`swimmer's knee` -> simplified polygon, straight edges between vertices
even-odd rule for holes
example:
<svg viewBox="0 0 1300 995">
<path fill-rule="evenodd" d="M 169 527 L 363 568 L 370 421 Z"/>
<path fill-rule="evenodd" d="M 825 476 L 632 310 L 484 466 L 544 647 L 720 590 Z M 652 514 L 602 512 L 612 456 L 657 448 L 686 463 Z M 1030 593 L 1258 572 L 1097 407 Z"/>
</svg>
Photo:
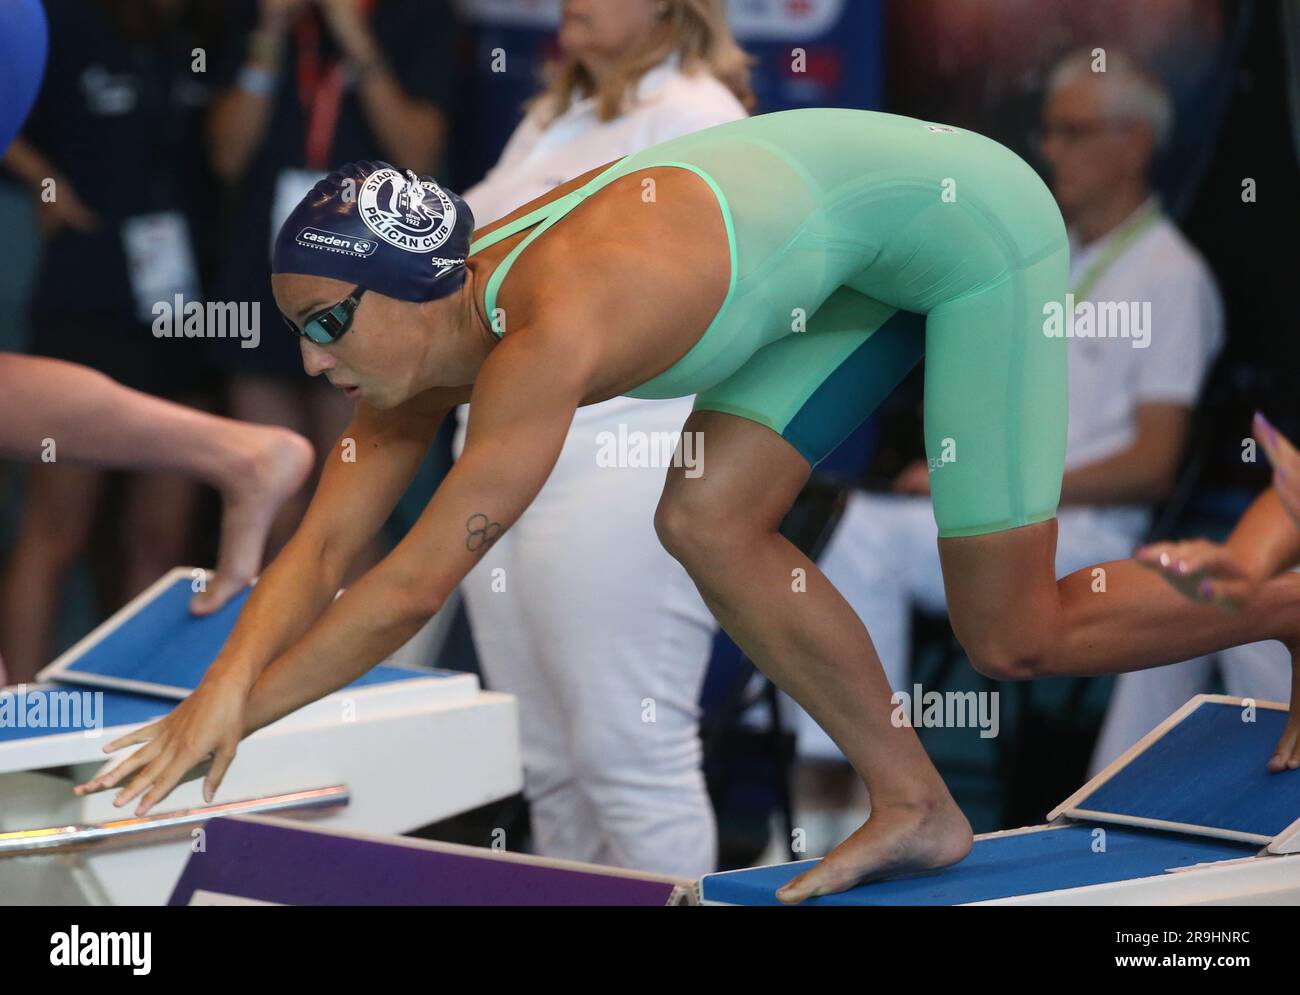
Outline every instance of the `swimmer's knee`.
<svg viewBox="0 0 1300 995">
<path fill-rule="evenodd" d="M 739 516 L 729 515 L 721 503 L 704 496 L 693 496 L 680 493 L 666 493 L 655 510 L 654 524 L 656 533 L 665 550 L 690 571 L 697 570 L 725 556 L 728 550 L 745 541 L 746 524 Z"/>
<path fill-rule="evenodd" d="M 696 554 L 699 543 L 700 532 L 687 502 L 666 496 L 660 500 L 654 515 L 654 528 L 661 545 L 676 560 L 687 567 Z"/>
<path fill-rule="evenodd" d="M 1007 682 L 1029 680 L 1044 676 L 1047 672 L 1047 654 L 1024 644 L 1009 641 L 1002 638 L 986 638 L 978 640 L 961 642 L 973 667 L 981 675 L 993 680 Z"/>
<path fill-rule="evenodd" d="M 972 620 L 954 612 L 949 618 L 953 631 L 973 667 L 980 674 L 995 681 L 1022 681 L 1042 676 L 1047 668 L 1047 653 L 1041 639 L 1015 625 L 989 624 L 987 619 Z"/>
</svg>

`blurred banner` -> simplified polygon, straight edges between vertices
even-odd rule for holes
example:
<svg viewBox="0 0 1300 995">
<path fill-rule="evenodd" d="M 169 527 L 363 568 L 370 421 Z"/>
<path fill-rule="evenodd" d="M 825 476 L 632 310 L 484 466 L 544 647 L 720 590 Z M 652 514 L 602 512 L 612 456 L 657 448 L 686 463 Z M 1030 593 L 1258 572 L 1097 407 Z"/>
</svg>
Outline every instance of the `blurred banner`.
<svg viewBox="0 0 1300 995">
<path fill-rule="evenodd" d="M 1169 145 L 1156 167 L 1156 183 L 1173 215 L 1180 216 L 1193 195 L 1211 153 L 1224 115 L 1242 40 L 1255 9 L 1254 3 L 1218 0 L 1091 0 L 1087 3 L 1051 0 L 907 0 L 888 4 L 887 27 L 890 43 L 887 83 L 887 110 L 979 131 L 1003 143 L 1037 164 L 1030 137 L 1036 129 L 1047 76 L 1062 56 L 1079 49 L 1122 50 L 1158 75 L 1169 89 L 1175 108 L 1175 128 Z"/>
<path fill-rule="evenodd" d="M 753 82 L 759 113 L 805 106 L 880 107 L 883 89 L 882 0 L 728 0 L 728 20 L 740 43 L 757 59 Z M 459 7 L 469 23 L 473 47 L 472 89 L 461 106 L 462 116 L 459 181 L 463 186 L 476 181 L 495 159 L 520 118 L 522 104 L 538 90 L 543 63 L 554 51 L 554 36 L 560 20 L 561 0 L 459 0 Z"/>
</svg>

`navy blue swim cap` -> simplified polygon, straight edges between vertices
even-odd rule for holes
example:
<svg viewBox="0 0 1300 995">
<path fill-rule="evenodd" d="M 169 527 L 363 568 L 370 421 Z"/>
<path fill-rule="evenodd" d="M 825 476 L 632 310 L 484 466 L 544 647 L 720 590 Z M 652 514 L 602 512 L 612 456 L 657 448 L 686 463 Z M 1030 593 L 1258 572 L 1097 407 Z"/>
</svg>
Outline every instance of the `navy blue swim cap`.
<svg viewBox="0 0 1300 995">
<path fill-rule="evenodd" d="M 429 177 L 417 177 L 412 171 L 401 171 L 384 162 L 355 162 L 342 167 L 317 183 L 292 212 L 279 230 L 273 249 L 272 273 L 312 275 L 342 280 L 400 300 L 421 302 L 444 297 L 458 290 L 466 277 L 465 261 L 475 223 L 467 203 Z"/>
</svg>

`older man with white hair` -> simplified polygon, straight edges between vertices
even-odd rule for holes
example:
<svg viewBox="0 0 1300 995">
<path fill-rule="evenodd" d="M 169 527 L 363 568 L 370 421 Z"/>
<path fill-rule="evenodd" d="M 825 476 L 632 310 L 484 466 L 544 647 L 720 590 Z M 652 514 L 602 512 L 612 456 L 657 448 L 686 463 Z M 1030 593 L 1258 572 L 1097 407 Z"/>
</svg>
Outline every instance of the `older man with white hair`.
<svg viewBox="0 0 1300 995">
<path fill-rule="evenodd" d="M 1067 56 L 1050 74 L 1043 112 L 1041 151 L 1050 169 L 1052 186 L 1072 238 L 1071 290 L 1074 306 L 1050 332 L 1069 336 L 1069 411 L 1066 473 L 1063 482 L 1056 567 L 1060 576 L 1098 561 L 1129 557 L 1149 526 L 1150 507 L 1168 494 L 1184 449 L 1193 406 L 1222 338 L 1221 299 L 1205 262 L 1164 213 L 1150 186 L 1151 163 L 1172 128 L 1171 102 L 1162 86 L 1120 53 L 1096 50 Z M 908 685 L 910 608 L 946 609 L 926 462 L 910 464 L 894 481 L 893 494 L 855 492 L 820 565 L 864 620 L 895 689 Z M 799 750 L 805 758 L 838 759 L 835 745 L 805 716 L 799 716 Z M 1144 720 L 1134 716 L 1116 742 Z M 1149 679 L 1150 671 L 1121 678 Z"/>
</svg>

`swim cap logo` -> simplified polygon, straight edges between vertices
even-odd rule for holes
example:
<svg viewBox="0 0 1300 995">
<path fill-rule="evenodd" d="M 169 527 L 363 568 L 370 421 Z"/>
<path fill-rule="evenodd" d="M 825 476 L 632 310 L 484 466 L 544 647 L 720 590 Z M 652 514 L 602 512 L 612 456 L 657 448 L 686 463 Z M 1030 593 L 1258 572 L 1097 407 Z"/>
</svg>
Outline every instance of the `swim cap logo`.
<svg viewBox="0 0 1300 995">
<path fill-rule="evenodd" d="M 404 176 L 395 169 L 385 168 L 371 173 L 363 183 L 358 198 L 360 216 L 367 227 L 386 242 L 404 250 L 419 253 L 429 252 L 444 244 L 451 237 L 456 221 L 456 208 L 450 197 L 435 182 L 422 181 L 409 169 Z"/>
<path fill-rule="evenodd" d="M 296 242 L 303 247 L 365 258 L 373 254 L 378 247 L 378 243 L 370 239 L 356 237 L 309 226 L 301 230 L 296 237 Z"/>
</svg>

